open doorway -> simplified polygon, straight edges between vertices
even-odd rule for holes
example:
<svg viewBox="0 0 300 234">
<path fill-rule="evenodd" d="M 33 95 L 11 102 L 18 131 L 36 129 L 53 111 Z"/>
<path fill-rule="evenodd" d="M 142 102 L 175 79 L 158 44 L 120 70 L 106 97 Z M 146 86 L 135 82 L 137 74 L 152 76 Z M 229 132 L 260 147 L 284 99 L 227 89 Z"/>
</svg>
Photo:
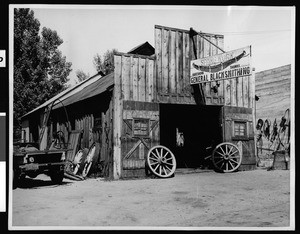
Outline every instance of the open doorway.
<svg viewBox="0 0 300 234">
<path fill-rule="evenodd" d="M 222 106 L 203 106 L 195 105 L 173 104 L 160 104 L 160 144 L 161 144 L 169 148 L 173 153 L 176 159 L 177 164 L 177 168 L 200 168 L 208 162 L 204 159 L 207 155 L 206 148 L 212 145 L 217 146 L 215 145 L 222 142 L 222 125 L 221 110 Z"/>
</svg>

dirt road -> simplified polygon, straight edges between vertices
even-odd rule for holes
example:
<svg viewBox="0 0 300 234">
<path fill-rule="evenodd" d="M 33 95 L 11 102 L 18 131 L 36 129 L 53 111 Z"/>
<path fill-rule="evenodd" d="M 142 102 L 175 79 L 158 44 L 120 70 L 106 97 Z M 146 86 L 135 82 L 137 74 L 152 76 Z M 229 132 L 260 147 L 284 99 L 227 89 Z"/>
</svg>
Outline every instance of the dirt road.
<svg viewBox="0 0 300 234">
<path fill-rule="evenodd" d="M 164 179 L 144 179 L 108 181 L 99 178 L 76 182 L 64 178 L 64 185 L 57 186 L 52 184 L 47 176 L 41 175 L 34 179 L 27 179 L 23 187 L 13 190 L 13 197 L 12 228 L 28 226 L 36 228 L 41 226 L 54 227 L 61 229 L 82 228 L 88 227 L 109 229 L 120 228 L 156 228 L 167 227 L 171 229 L 179 227 L 192 227 L 196 228 L 211 227 L 286 227 L 290 225 L 290 185 L 289 180 L 290 170 L 276 170 L 272 171 L 260 170 L 223 174 L 210 171 L 188 174 L 176 174 L 174 178 Z"/>
</svg>

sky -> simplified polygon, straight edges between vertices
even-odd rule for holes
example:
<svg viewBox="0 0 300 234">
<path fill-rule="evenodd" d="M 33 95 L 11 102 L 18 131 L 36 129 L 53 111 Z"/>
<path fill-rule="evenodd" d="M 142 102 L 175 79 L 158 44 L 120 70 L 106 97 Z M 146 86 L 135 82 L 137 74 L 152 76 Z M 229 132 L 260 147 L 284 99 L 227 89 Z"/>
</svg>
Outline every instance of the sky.
<svg viewBox="0 0 300 234">
<path fill-rule="evenodd" d="M 127 52 L 133 48 L 147 41 L 154 47 L 154 26 L 159 25 L 188 30 L 192 27 L 197 31 L 220 34 L 224 35 L 224 50 L 229 51 L 251 45 L 252 51 L 252 65 L 257 72 L 283 66 L 294 62 L 294 35 L 295 25 L 293 13 L 294 8 L 281 6 L 282 7 L 226 6 L 143 6 L 77 5 L 28 5 L 34 12 L 42 27 L 46 27 L 56 31 L 64 42 L 59 48 L 71 64 L 73 70 L 70 74 L 70 85 L 75 84 L 77 70 L 82 70 L 91 76 L 97 73 L 93 63 L 93 58 L 96 54 L 103 55 L 106 51 L 114 48 L 121 52 Z"/>
</svg>

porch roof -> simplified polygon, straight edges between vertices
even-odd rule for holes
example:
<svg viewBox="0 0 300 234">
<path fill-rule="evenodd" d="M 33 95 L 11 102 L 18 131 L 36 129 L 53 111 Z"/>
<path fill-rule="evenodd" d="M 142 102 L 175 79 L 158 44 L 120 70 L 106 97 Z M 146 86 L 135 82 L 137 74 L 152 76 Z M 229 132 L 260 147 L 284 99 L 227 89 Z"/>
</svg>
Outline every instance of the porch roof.
<svg viewBox="0 0 300 234">
<path fill-rule="evenodd" d="M 114 84 L 114 77 L 113 73 L 112 73 L 102 77 L 99 73 L 85 80 L 80 83 L 61 92 L 47 101 L 41 105 L 37 107 L 23 116 L 22 115 L 22 119 L 40 110 L 41 110 L 49 105 L 54 102 L 53 108 L 51 109 L 56 109 L 62 107 L 61 102 L 66 106 L 79 101 L 95 96 L 104 92 L 110 87 Z"/>
<path fill-rule="evenodd" d="M 80 101 L 90 98 L 105 92 L 106 91 L 111 87 L 114 85 L 114 73 L 111 73 L 103 77 L 99 77 L 96 81 L 89 85 L 84 88 L 78 92 L 77 92 L 71 96 L 68 97 L 63 100 L 61 100 L 64 106 L 67 106 L 77 102 Z M 58 105 L 53 106 L 53 109 L 57 109 L 63 106 L 57 104 Z"/>
</svg>

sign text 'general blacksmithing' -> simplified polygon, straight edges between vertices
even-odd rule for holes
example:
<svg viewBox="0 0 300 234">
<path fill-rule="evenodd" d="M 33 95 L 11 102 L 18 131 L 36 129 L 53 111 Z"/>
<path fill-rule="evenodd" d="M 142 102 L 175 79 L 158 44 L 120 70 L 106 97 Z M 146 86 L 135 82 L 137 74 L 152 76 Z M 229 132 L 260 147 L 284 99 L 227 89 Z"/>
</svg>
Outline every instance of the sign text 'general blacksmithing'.
<svg viewBox="0 0 300 234">
<path fill-rule="evenodd" d="M 251 75 L 251 47 L 249 46 L 221 54 L 220 54 L 191 61 L 191 71 L 190 84 L 196 84 L 221 80 L 234 78 Z"/>
</svg>

